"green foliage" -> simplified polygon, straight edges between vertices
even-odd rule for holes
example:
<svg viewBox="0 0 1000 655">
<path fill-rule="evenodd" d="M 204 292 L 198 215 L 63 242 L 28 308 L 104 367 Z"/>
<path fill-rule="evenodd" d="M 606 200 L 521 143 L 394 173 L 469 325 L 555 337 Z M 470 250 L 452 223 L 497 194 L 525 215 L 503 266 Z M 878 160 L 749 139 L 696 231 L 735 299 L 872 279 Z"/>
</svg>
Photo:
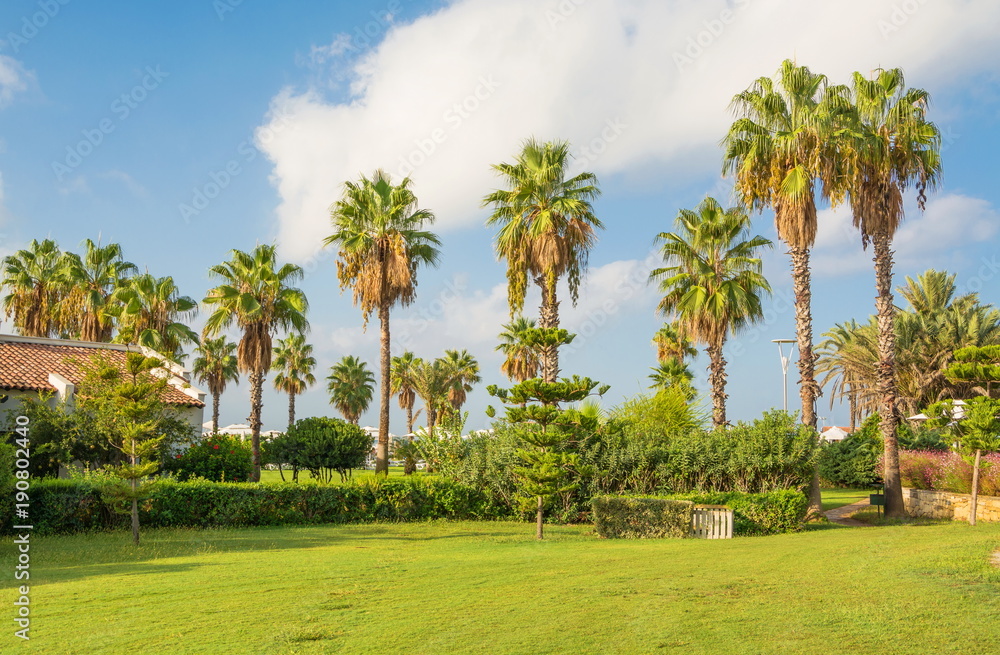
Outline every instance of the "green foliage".
<svg viewBox="0 0 1000 655">
<path fill-rule="evenodd" d="M 92 431 L 84 429 L 84 417 L 67 412 L 62 404 L 51 406 L 52 393 L 40 394 L 36 397 L 22 397 L 19 413 L 8 412 L 5 428 L 12 431 L 16 426 L 16 415 L 23 415 L 29 419 L 32 449 L 29 472 L 33 478 L 38 478 L 58 475 L 60 465 L 67 465 L 74 460 L 97 466 L 110 463 L 115 456 L 110 444 Z"/>
<path fill-rule="evenodd" d="M 444 470 L 453 470 L 457 463 L 465 456 L 466 448 L 462 435 L 468 412 L 460 415 L 454 413 L 450 414 L 443 419 L 441 425 L 431 433 L 424 429 L 419 430 L 417 438 L 410 444 L 402 446 L 404 458 L 409 448 L 416 452 L 410 454 L 414 459 L 419 458 L 426 462 L 426 472 L 436 472 Z"/>
<path fill-rule="evenodd" d="M 613 496 L 595 496 L 591 500 L 596 531 L 602 538 L 658 538 L 667 537 L 684 538 L 690 535 L 694 503 L 683 500 L 672 500 L 660 498 L 644 498 Z"/>
<path fill-rule="evenodd" d="M 0 440 L 0 511 L 7 515 L 11 514 L 13 507 L 13 494 L 15 479 L 15 471 L 16 449 L 14 445 Z"/>
<path fill-rule="evenodd" d="M 250 444 L 233 435 L 223 434 L 212 434 L 189 448 L 166 459 L 164 463 L 164 470 L 174 474 L 177 479 L 182 481 L 192 478 L 201 478 L 212 481 L 225 482 L 235 482 L 248 481 L 253 469 L 252 460 L 252 452 Z"/>
<path fill-rule="evenodd" d="M 767 535 L 802 531 L 809 506 L 808 497 L 800 490 L 784 489 L 764 493 L 712 492 L 691 493 L 671 496 L 671 498 L 690 501 L 696 504 L 713 505 L 724 505 L 734 511 L 734 535 Z"/>
<path fill-rule="evenodd" d="M 609 420 L 616 430 L 627 431 L 642 439 L 648 438 L 659 439 L 663 435 L 689 431 L 701 427 L 707 422 L 708 414 L 692 402 L 687 387 L 672 385 L 658 391 L 654 394 L 641 394 L 626 400 L 612 411 Z"/>
<path fill-rule="evenodd" d="M 822 445 L 819 463 L 819 476 L 830 485 L 861 488 L 870 487 L 881 479 L 880 464 L 883 451 L 882 437 L 879 429 L 880 419 L 877 413 L 868 417 L 859 429 L 839 442 L 826 443 Z"/>
<path fill-rule="evenodd" d="M 485 493 L 449 480 L 431 477 L 386 478 L 375 477 L 342 485 L 268 483 L 219 483 L 202 480 L 184 482 L 162 479 L 155 482 L 139 505 L 141 523 L 147 527 L 223 528 L 272 525 L 415 521 L 446 519 L 492 520 L 511 517 L 509 511 L 496 503 Z M 116 512 L 101 493 L 102 482 L 89 479 L 35 481 L 32 486 L 32 520 L 37 534 L 61 534 L 126 528 L 127 520 Z M 8 512 L 0 518 L 0 533 L 10 534 L 12 523 Z"/>
<path fill-rule="evenodd" d="M 310 471 L 315 479 L 328 483 L 336 471 L 343 481 L 348 478 L 352 469 L 361 467 L 371 448 L 370 437 L 359 427 L 337 418 L 311 417 L 296 421 L 284 437 L 279 439 L 272 456 L 282 463 Z"/>
</svg>

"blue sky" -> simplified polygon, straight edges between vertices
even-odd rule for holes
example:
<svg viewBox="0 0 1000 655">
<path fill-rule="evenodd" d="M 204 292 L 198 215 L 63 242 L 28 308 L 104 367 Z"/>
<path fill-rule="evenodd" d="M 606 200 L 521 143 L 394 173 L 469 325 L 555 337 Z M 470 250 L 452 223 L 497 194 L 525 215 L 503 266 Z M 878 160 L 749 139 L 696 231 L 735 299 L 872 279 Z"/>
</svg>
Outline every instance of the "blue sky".
<svg viewBox="0 0 1000 655">
<path fill-rule="evenodd" d="M 335 253 L 319 250 L 329 230 L 327 207 L 339 197 L 343 182 L 382 166 L 396 177 L 409 173 L 421 205 L 435 212 L 443 245 L 440 269 L 421 271 L 417 302 L 393 313 L 394 348 L 436 358 L 447 348 L 466 348 L 480 359 L 485 382 L 469 396 L 470 427 L 485 426 L 486 383 L 503 383 L 494 346 L 506 313 L 504 267 L 495 261 L 480 199 L 497 185 L 489 164 L 512 159 L 524 137 L 568 139 L 574 146 L 576 168 L 597 173 L 603 193 L 595 208 L 604 225 L 577 308 L 563 292 L 563 325 L 581 334 L 562 360 L 564 372 L 589 375 L 612 385 L 606 407 L 644 389 L 655 355 L 649 339 L 659 326 L 656 292 L 646 285 L 655 233 L 669 229 L 679 208 L 693 208 L 707 193 L 727 202 L 730 188 L 720 177 L 720 141 L 730 121 L 728 99 L 789 56 L 840 83 L 855 70 L 902 66 L 909 84 L 932 92 L 932 118 L 944 133 L 944 180 L 921 215 L 912 201 L 897 243 L 897 282 L 931 267 L 957 272 L 959 285 L 997 304 L 999 203 L 995 154 L 1000 146 L 1000 42 L 994 37 L 1000 6 L 988 0 L 807 3 L 752 1 L 495 0 L 262 3 L 231 0 L 97 4 L 68 0 L 7 1 L 0 8 L 0 253 L 9 255 L 33 238 L 51 237 L 70 250 L 87 238 L 121 242 L 129 260 L 157 275 L 173 275 L 182 292 L 199 300 L 213 284 L 206 271 L 235 249 L 276 242 L 284 258 L 303 265 L 320 378 L 345 353 L 377 365 L 377 327 L 362 331 L 360 314 L 335 281 Z M 731 419 L 748 419 L 781 403 L 781 371 L 773 339 L 795 336 L 787 257 L 780 243 L 764 259 L 774 290 L 763 324 L 734 340 L 727 349 Z M 823 209 L 814 259 L 814 320 L 817 339 L 836 322 L 865 318 L 874 310 L 871 265 L 846 211 Z M 222 423 L 244 422 L 249 411 L 246 382 L 223 396 Z M 323 383 L 298 400 L 299 414 L 333 414 Z M 283 428 L 287 401 L 270 389 L 265 396 L 264 429 Z M 847 412 L 819 406 L 825 423 L 846 423 Z M 756 231 L 774 239 L 771 215 L 755 217 Z M 695 364 L 699 388 L 706 389 L 704 355 Z M 394 410 L 391 431 L 402 432 L 401 414 Z M 376 423 L 374 407 L 361 421 Z"/>
</svg>

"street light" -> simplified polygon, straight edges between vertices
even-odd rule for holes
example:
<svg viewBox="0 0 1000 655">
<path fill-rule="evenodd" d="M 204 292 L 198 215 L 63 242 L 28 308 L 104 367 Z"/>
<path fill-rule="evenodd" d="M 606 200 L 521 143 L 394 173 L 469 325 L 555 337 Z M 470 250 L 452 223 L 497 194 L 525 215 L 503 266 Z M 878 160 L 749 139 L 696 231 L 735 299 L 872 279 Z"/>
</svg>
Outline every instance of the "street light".
<svg viewBox="0 0 1000 655">
<path fill-rule="evenodd" d="M 782 344 L 795 344 L 797 342 L 792 339 L 773 339 L 772 342 L 778 344 L 780 358 L 783 376 L 783 409 L 787 414 L 787 377 L 788 365 L 795 346 L 792 345 L 787 356 L 783 354 Z"/>
</svg>

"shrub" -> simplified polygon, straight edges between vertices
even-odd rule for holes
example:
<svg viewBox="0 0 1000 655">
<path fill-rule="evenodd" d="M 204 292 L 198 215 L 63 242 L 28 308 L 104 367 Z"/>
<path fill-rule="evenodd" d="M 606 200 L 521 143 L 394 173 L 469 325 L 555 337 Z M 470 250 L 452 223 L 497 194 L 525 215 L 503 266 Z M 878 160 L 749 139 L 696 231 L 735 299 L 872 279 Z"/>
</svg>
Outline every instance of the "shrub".
<svg viewBox="0 0 1000 655">
<path fill-rule="evenodd" d="M 830 485 L 850 487 L 869 487 L 881 479 L 880 461 L 883 450 L 882 440 L 879 430 L 879 414 L 873 414 L 867 418 L 859 429 L 841 441 L 824 444 L 821 449 L 819 464 L 820 477 Z"/>
<path fill-rule="evenodd" d="M 335 470 L 344 481 L 350 476 L 351 469 L 361 467 L 371 448 L 370 438 L 360 427 L 337 418 L 312 417 L 298 420 L 283 437 L 279 437 L 276 444 L 272 444 L 272 453 L 269 457 L 276 463 L 289 465 L 296 469 L 305 469 L 310 471 L 315 479 L 325 482 L 330 482 Z"/>
<path fill-rule="evenodd" d="M 694 503 L 684 500 L 615 496 L 595 496 L 591 501 L 596 532 L 603 538 L 658 538 L 667 537 L 684 538 L 690 534 Z"/>
<path fill-rule="evenodd" d="M 970 493 L 973 467 L 966 459 L 956 453 L 936 451 L 900 451 L 900 475 L 903 486 L 912 488 L 955 492 L 956 493 Z M 1000 453 L 983 456 L 980 469 L 979 492 L 985 495 L 1000 496 Z"/>
<path fill-rule="evenodd" d="M 218 482 L 236 482 L 248 480 L 253 469 L 251 448 L 249 443 L 243 441 L 236 436 L 225 434 L 211 434 L 184 451 L 166 459 L 163 469 L 173 474 L 181 481 L 196 477 Z"/>
<path fill-rule="evenodd" d="M 151 486 L 149 497 L 140 502 L 140 520 L 145 527 L 222 528 L 279 525 L 456 519 L 490 520 L 510 517 L 509 511 L 478 490 L 441 478 L 413 478 L 397 479 L 369 478 L 362 481 L 337 486 L 281 483 L 220 483 L 203 480 L 183 482 L 163 478 Z M 66 480 L 37 480 L 32 484 L 32 520 L 36 534 L 51 534 L 128 528 L 128 518 L 115 512 L 102 498 L 100 478 Z M 0 517 L 0 530 L 9 535 L 12 526 L 10 512 Z"/>
<path fill-rule="evenodd" d="M 808 509 L 808 498 L 802 491 L 785 489 L 762 493 L 719 492 L 703 493 L 693 493 L 671 496 L 675 499 L 687 500 L 697 504 L 724 505 L 734 511 L 734 535 L 764 535 L 797 532 L 803 528 Z"/>
</svg>

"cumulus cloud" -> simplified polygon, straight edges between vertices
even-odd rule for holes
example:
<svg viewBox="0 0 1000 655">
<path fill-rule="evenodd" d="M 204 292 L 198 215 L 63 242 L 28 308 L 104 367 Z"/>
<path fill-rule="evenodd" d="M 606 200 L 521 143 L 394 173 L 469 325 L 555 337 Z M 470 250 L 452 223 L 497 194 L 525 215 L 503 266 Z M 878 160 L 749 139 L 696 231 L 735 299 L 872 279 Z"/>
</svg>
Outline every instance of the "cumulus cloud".
<svg viewBox="0 0 1000 655">
<path fill-rule="evenodd" d="M 497 184 L 489 165 L 511 159 L 526 136 L 567 139 L 576 147 L 577 165 L 601 174 L 699 176 L 718 172 L 718 141 L 731 119 L 726 111 L 731 97 L 758 76 L 775 71 L 781 60 L 791 56 L 836 80 L 846 81 L 850 72 L 880 65 L 903 66 L 913 84 L 928 87 L 978 73 L 995 61 L 1000 47 L 991 27 L 1000 22 L 1000 4 L 979 0 L 956 3 L 876 3 L 860 0 L 825 3 L 788 3 L 775 0 L 684 0 L 668 3 L 652 0 L 508 0 L 457 0 L 408 24 L 385 24 L 385 37 L 376 45 L 347 58 L 350 29 L 312 50 L 314 63 L 327 62 L 331 78 L 350 80 L 347 97 L 328 99 L 320 86 L 303 90 L 284 89 L 273 98 L 271 119 L 258 133 L 261 148 L 273 163 L 272 179 L 280 195 L 278 239 L 287 256 L 300 259 L 310 256 L 328 227 L 328 206 L 340 196 L 342 182 L 381 166 L 398 178 L 409 173 L 422 204 L 438 213 L 440 230 L 481 221 L 480 198 Z"/>
<path fill-rule="evenodd" d="M 952 268 L 963 262 L 967 255 L 963 250 L 992 239 L 1000 230 L 1000 212 L 985 200 L 958 194 L 948 194 L 930 198 L 923 214 L 913 203 L 907 204 L 905 219 L 893 240 L 896 268 Z M 831 275 L 847 275 L 872 268 L 872 253 L 861 249 L 860 233 L 853 227 L 850 207 L 839 207 L 818 212 L 819 226 L 812 265 L 815 273 Z"/>
</svg>

